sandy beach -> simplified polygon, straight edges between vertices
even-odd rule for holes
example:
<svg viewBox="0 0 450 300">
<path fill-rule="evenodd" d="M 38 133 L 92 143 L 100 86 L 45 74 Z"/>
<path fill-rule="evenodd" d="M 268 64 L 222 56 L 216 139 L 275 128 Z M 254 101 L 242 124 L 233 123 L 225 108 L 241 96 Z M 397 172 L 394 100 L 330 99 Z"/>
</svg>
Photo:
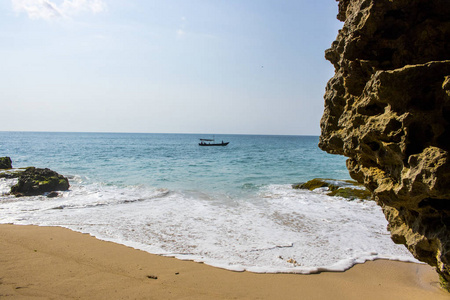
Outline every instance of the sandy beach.
<svg viewBox="0 0 450 300">
<path fill-rule="evenodd" d="M 279 274 L 257 274 L 246 272 L 233 272 L 190 261 L 182 261 L 172 258 L 158 256 L 117 244 L 98 240 L 86 234 L 77 233 L 64 228 L 9 225 L 0 225 L 0 298 L 11 299 L 411 299 L 450 299 L 450 295 L 438 288 L 438 277 L 432 268 L 426 265 L 380 260 L 356 266 L 345 272 L 339 273 L 324 273 L 313 275 Z"/>
</svg>

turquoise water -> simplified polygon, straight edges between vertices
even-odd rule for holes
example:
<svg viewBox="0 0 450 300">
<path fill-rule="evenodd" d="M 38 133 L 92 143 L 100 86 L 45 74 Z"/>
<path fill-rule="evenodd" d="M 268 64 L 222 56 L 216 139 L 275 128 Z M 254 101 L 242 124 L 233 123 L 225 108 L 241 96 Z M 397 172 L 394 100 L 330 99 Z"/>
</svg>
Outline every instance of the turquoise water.
<svg viewBox="0 0 450 300">
<path fill-rule="evenodd" d="M 290 184 L 308 180 L 317 177 L 341 179 L 349 179 L 344 157 L 326 154 L 317 147 L 318 137 L 306 136 L 215 135 L 217 141 L 231 141 L 227 147 L 198 147 L 199 138 L 212 136 L 184 134 L 63 133 L 2 132 L 0 136 L 1 156 L 11 156 L 14 166 L 21 167 L 27 166 L 48 167 L 63 174 L 87 176 L 91 180 L 117 185 L 137 185 L 142 184 L 160 188 L 214 190 L 234 193 L 251 187 L 272 184 Z"/>
<path fill-rule="evenodd" d="M 415 261 L 406 249 L 392 242 L 386 229 L 387 224 L 379 206 L 372 201 L 350 201 L 337 197 L 329 197 L 322 191 L 293 190 L 290 185 L 317 177 L 339 179 L 349 179 L 344 157 L 326 154 L 317 147 L 318 136 L 281 136 L 215 135 L 216 141 L 231 142 L 227 147 L 198 147 L 199 138 L 211 138 L 212 136 L 188 134 L 75 133 L 0 132 L 0 156 L 11 156 L 14 167 L 33 166 L 52 169 L 68 177 L 72 187 L 55 199 L 42 196 L 18 198 L 7 194 L 15 180 L 0 179 L 0 223 L 29 224 L 65 227 L 153 253 L 197 261 L 232 270 L 247 270 L 255 272 L 282 272 L 311 273 L 327 270 L 344 270 L 357 263 L 380 258 Z"/>
</svg>

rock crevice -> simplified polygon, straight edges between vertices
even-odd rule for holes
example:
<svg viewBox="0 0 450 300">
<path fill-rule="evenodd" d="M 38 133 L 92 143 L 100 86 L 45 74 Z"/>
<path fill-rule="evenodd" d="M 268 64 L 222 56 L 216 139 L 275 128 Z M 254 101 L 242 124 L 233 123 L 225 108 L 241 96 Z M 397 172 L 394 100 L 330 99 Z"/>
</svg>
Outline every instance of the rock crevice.
<svg viewBox="0 0 450 300">
<path fill-rule="evenodd" d="M 395 242 L 405 244 L 415 257 L 436 267 L 444 287 L 449 288 L 450 276 L 450 165 L 449 157 L 450 143 L 450 23 L 450 6 L 448 0 L 339 0 L 338 19 L 345 22 L 330 49 L 326 50 L 325 57 L 335 66 L 335 76 L 329 80 L 326 88 L 324 113 L 321 122 L 320 148 L 330 153 L 348 156 L 347 164 L 351 177 L 366 186 L 373 194 L 376 200 L 382 207 L 388 221 L 392 238 Z"/>
</svg>

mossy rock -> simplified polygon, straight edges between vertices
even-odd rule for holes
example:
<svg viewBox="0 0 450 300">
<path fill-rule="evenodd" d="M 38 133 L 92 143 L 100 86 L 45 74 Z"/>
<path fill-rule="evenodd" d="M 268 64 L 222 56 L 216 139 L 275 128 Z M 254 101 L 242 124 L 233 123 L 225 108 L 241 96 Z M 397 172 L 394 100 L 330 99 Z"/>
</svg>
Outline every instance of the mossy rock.
<svg viewBox="0 0 450 300">
<path fill-rule="evenodd" d="M 11 187 L 11 194 L 14 194 L 16 196 L 23 196 L 42 195 L 42 194 L 54 191 L 63 191 L 68 190 L 69 186 L 69 182 L 67 178 L 61 175 L 56 172 L 49 169 L 43 169 L 32 167 L 28 167 L 25 171 L 21 172 L 19 176 L 19 180 L 17 184 Z"/>
<path fill-rule="evenodd" d="M 295 189 L 306 189 L 312 191 L 319 188 L 327 188 L 328 192 L 327 195 L 332 196 L 336 196 L 345 198 L 350 199 L 358 199 L 367 200 L 372 198 L 371 192 L 364 188 L 362 185 L 355 181 L 351 180 L 336 180 L 330 179 L 316 178 L 304 183 L 294 184 L 292 187 Z"/>
<path fill-rule="evenodd" d="M 309 181 L 305 183 L 301 183 L 293 185 L 293 188 L 296 189 L 307 189 L 311 191 L 312 191 L 318 188 L 327 187 L 329 188 L 330 187 L 330 183 L 325 180 L 329 180 L 330 179 L 314 178 L 316 179 L 309 180 Z"/>
<path fill-rule="evenodd" d="M 305 183 L 301 183 L 295 184 L 292 187 L 295 189 L 307 189 L 311 191 L 312 191 L 318 188 L 326 187 L 330 190 L 336 190 L 345 186 L 362 186 L 362 185 L 355 181 L 351 180 L 341 180 L 329 179 L 319 178 L 315 178 Z M 340 182 L 337 185 L 336 182 Z"/>
<path fill-rule="evenodd" d="M 444 274 L 439 274 L 439 282 L 441 287 L 445 290 L 450 293 L 450 282 L 447 280 L 446 279 Z"/>
<path fill-rule="evenodd" d="M 0 169 L 11 169 L 12 167 L 12 162 L 10 157 L 0 157 Z"/>
<path fill-rule="evenodd" d="M 18 178 L 23 171 L 25 171 L 25 169 L 21 169 L 19 168 L 17 169 L 13 169 L 1 170 L 0 173 L 0 178 L 5 178 L 9 179 L 14 178 Z"/>
<path fill-rule="evenodd" d="M 332 196 L 336 196 L 345 198 L 350 199 L 359 199 L 368 200 L 372 198 L 372 193 L 366 189 L 361 189 L 345 187 L 343 188 L 339 188 L 328 193 L 327 194 L 327 195 Z"/>
</svg>

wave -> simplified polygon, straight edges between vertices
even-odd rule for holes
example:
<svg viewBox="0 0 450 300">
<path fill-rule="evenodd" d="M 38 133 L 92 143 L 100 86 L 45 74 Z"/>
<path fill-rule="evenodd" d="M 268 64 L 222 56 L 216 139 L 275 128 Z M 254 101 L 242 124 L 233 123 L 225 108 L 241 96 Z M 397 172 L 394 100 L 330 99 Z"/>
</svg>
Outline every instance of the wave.
<svg viewBox="0 0 450 300">
<path fill-rule="evenodd" d="M 132 186 L 121 186 L 98 183 L 85 184 L 87 178 L 77 178 L 69 191 L 61 193 L 60 197 L 50 199 L 40 196 L 0 203 L 0 209 L 5 217 L 0 222 L 65 227 L 95 236 L 100 239 L 119 243 L 155 254 L 202 262 L 217 267 L 238 271 L 244 270 L 261 273 L 298 273 L 307 274 L 325 271 L 342 271 L 357 263 L 382 258 L 417 262 L 404 247 L 393 244 L 386 229 L 386 222 L 380 208 L 372 201 L 351 201 L 303 190 L 293 190 L 290 185 L 241 185 L 245 192 L 232 194 L 209 190 L 181 190 L 149 187 L 144 185 Z"/>
</svg>

